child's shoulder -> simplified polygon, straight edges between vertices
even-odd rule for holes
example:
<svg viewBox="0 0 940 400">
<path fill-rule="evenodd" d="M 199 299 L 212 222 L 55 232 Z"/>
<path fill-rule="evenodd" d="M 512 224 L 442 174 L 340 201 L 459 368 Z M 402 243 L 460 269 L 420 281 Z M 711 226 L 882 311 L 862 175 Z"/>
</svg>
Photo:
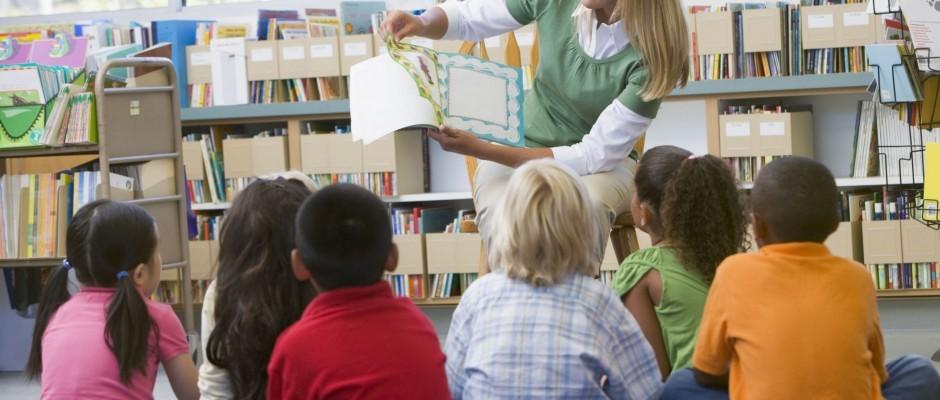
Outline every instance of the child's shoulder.
<svg viewBox="0 0 940 400">
<path fill-rule="evenodd" d="M 676 250 L 668 246 L 653 246 L 636 251 L 632 253 L 622 262 L 622 266 L 634 265 L 635 266 L 649 266 L 654 267 L 662 265 L 666 263 L 676 262 Z"/>
<path fill-rule="evenodd" d="M 178 321 L 176 314 L 171 305 L 147 299 L 146 298 L 145 303 L 149 313 L 154 321 L 161 325 L 168 322 Z"/>
</svg>

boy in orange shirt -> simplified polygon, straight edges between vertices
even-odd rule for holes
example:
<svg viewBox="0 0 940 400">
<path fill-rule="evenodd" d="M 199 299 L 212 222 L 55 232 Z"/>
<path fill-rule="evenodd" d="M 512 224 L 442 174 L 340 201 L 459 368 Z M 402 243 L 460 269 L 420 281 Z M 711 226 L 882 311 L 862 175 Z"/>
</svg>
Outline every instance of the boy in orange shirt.
<svg viewBox="0 0 940 400">
<path fill-rule="evenodd" d="M 838 194 L 833 177 L 826 167 L 808 158 L 789 157 L 773 162 L 761 170 L 752 192 L 753 229 L 760 253 L 732 255 L 719 266 L 707 299 L 693 359 L 694 371 L 682 370 L 670 377 L 661 399 L 733 399 L 940 399 L 940 377 L 931 362 L 921 356 L 905 356 L 884 366 L 884 349 L 873 282 L 866 269 L 852 261 L 833 256 L 822 243 L 838 226 Z"/>
</svg>

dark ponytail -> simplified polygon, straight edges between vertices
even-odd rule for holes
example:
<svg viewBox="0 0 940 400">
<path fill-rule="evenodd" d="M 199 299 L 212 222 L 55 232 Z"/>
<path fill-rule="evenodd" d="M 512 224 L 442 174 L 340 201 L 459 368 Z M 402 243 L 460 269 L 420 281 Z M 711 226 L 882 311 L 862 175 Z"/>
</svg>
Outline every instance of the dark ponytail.
<svg viewBox="0 0 940 400">
<path fill-rule="evenodd" d="M 85 205 L 74 214 L 66 232 L 66 248 L 67 256 L 62 266 L 57 269 L 46 283 L 41 295 L 31 343 L 31 349 L 25 369 L 27 379 L 36 379 L 42 374 L 42 339 L 49 323 L 56 312 L 70 297 L 68 290 L 68 271 L 73 268 L 80 283 L 87 286 L 93 283 L 88 270 L 86 245 L 90 220 L 98 207 L 109 202 L 108 200 L 97 200 Z"/>
<path fill-rule="evenodd" d="M 157 237 L 153 218 L 141 207 L 126 203 L 113 202 L 99 208 L 91 221 L 88 244 L 89 268 L 96 286 L 117 288 L 108 307 L 105 331 L 105 340 L 118 361 L 121 381 L 127 383 L 136 370 L 145 374 L 148 353 L 152 350 L 149 336 L 156 329 L 144 299 L 134 284 L 132 276 L 137 266 L 154 262 L 157 245 Z"/>
<path fill-rule="evenodd" d="M 690 157 L 681 162 L 673 177 L 666 185 L 661 204 L 662 221 L 665 235 L 673 246 L 677 248 L 681 259 L 686 266 L 699 271 L 707 281 L 711 282 L 718 266 L 726 257 L 747 249 L 746 231 L 747 223 L 741 197 L 731 171 L 725 162 L 712 155 Z"/>
</svg>

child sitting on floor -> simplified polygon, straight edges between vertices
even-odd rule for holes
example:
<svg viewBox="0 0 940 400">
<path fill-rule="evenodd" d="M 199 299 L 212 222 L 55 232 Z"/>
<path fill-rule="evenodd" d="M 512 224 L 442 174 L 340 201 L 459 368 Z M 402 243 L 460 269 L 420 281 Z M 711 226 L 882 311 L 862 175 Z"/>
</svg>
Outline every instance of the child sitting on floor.
<svg viewBox="0 0 940 400">
<path fill-rule="evenodd" d="M 693 358 L 694 373 L 688 369 L 673 373 L 666 385 L 662 399 L 734 399 L 815 399 L 822 398 L 855 399 L 909 399 L 928 400 L 940 398 L 940 377 L 930 361 L 918 356 L 905 356 L 884 366 L 884 349 L 873 282 L 866 269 L 852 261 L 833 256 L 823 243 L 839 224 L 839 194 L 832 175 L 825 166 L 808 158 L 788 157 L 772 162 L 761 170 L 752 192 L 752 222 L 760 253 L 730 256 L 719 267 L 708 296 Z"/>
<path fill-rule="evenodd" d="M 362 188 L 351 184 L 339 184 L 326 187 L 307 199 L 301 207 L 296 220 L 295 249 L 291 253 L 293 274 L 301 281 L 310 281 L 320 292 L 305 310 L 299 321 L 286 330 L 277 341 L 268 368 L 268 399 L 448 399 L 449 395 L 439 340 L 428 318 L 408 299 L 395 297 L 383 274 L 396 270 L 399 252 L 392 241 L 391 222 L 386 207 L 378 197 Z"/>
<path fill-rule="evenodd" d="M 638 228 L 649 234 L 653 247 L 637 251 L 624 260 L 613 281 L 613 288 L 637 321 L 654 350 L 662 374 L 665 378 L 674 370 L 690 367 L 695 340 L 709 286 L 717 267 L 725 258 L 742 250 L 747 223 L 734 177 L 724 161 L 711 155 L 695 156 L 683 149 L 673 146 L 660 146 L 645 151 L 634 177 L 635 188 L 631 204 L 632 214 Z"/>
<path fill-rule="evenodd" d="M 650 399 L 660 391 L 661 379 L 652 350 L 634 320 L 613 293 L 592 276 L 600 262 L 599 236 L 591 201 L 584 186 L 573 172 L 558 162 L 546 159 L 528 162 L 512 173 L 505 196 L 495 210 L 489 258 L 493 271 L 474 282 L 463 296 L 454 314 L 445 347 L 451 392 L 454 398 L 571 398 Z"/>
</svg>

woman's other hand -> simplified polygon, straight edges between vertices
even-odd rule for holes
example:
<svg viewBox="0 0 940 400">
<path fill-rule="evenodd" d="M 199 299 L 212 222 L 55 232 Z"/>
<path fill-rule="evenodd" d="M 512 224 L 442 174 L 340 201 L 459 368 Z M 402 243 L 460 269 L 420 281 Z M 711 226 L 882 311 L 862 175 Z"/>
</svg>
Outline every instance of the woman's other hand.
<svg viewBox="0 0 940 400">
<path fill-rule="evenodd" d="M 440 144 L 444 150 L 464 155 L 479 157 L 482 149 L 487 143 L 473 134 L 464 130 L 442 126 L 437 130 L 429 130 L 429 136 Z"/>
<path fill-rule="evenodd" d="M 394 39 L 398 41 L 411 36 L 421 36 L 425 33 L 426 27 L 425 22 L 421 18 L 399 10 L 389 12 L 381 27 L 384 33 L 393 35 Z"/>
</svg>

